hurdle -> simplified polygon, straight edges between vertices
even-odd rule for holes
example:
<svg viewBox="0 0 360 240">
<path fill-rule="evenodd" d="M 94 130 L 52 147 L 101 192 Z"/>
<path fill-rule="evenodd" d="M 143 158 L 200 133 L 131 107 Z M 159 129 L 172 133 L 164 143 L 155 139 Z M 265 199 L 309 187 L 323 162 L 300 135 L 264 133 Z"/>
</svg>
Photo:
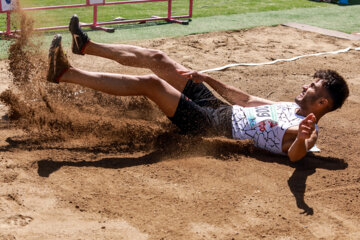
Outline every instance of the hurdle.
<svg viewBox="0 0 360 240">
<path fill-rule="evenodd" d="M 0 35 L 4 35 L 10 37 L 20 30 L 11 30 L 11 12 L 16 10 L 18 7 L 22 11 L 36 11 L 58 9 L 65 8 L 69 8 L 92 7 L 93 9 L 92 23 L 79 23 L 83 27 L 90 27 L 91 29 L 102 30 L 108 32 L 113 32 L 116 30 L 114 28 L 104 27 L 106 25 L 123 24 L 130 23 L 145 23 L 151 21 L 158 21 L 162 20 L 171 23 L 177 23 L 187 25 L 192 17 L 193 7 L 193 0 L 189 0 L 188 15 L 172 16 L 172 4 L 173 0 L 134 0 L 118 1 L 108 2 L 105 0 L 83 0 L 86 2 L 82 4 L 47 6 L 41 7 L 21 8 L 19 0 L 0 0 L 0 14 L 2 13 L 6 14 L 6 31 L 0 31 Z M 117 20 L 102 22 L 98 22 L 98 7 L 103 6 L 123 4 L 150 3 L 152 2 L 167 2 L 167 16 L 162 17 L 158 16 L 153 16 L 149 18 L 137 19 L 121 20 Z M 37 31 L 55 30 L 60 29 L 65 29 L 69 26 L 54 26 L 50 27 L 44 27 L 33 29 Z M 188 18 L 189 20 L 185 21 L 179 19 L 183 19 Z"/>
</svg>

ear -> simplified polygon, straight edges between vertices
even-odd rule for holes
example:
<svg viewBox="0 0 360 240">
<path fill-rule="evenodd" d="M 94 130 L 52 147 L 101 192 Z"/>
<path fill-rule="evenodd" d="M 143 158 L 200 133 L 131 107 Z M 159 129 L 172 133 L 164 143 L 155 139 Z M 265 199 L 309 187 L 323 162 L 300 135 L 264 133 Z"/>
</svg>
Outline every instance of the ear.
<svg viewBox="0 0 360 240">
<path fill-rule="evenodd" d="M 331 107 L 330 104 L 331 106 L 329 99 L 325 98 L 326 97 L 321 97 L 318 102 L 319 107 L 321 107 L 323 109 L 327 109 L 328 112 Z"/>
<path fill-rule="evenodd" d="M 322 106 L 327 106 L 329 104 L 329 100 L 327 98 L 323 97 L 322 96 L 319 100 L 319 104 L 324 105 Z"/>
</svg>

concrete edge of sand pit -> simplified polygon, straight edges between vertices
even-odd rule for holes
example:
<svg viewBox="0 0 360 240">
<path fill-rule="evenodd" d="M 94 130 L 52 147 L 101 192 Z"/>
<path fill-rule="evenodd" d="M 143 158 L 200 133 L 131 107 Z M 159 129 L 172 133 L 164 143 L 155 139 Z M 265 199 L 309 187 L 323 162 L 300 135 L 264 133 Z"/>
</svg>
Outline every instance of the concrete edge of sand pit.
<svg viewBox="0 0 360 240">
<path fill-rule="evenodd" d="M 356 41 L 360 41 L 360 35 L 356 34 L 350 34 L 333 30 L 317 27 L 305 24 L 293 22 L 288 22 L 290 23 L 281 24 L 284 26 L 290 27 L 306 31 L 317 33 L 324 35 L 340 38 L 345 39 Z"/>
</svg>

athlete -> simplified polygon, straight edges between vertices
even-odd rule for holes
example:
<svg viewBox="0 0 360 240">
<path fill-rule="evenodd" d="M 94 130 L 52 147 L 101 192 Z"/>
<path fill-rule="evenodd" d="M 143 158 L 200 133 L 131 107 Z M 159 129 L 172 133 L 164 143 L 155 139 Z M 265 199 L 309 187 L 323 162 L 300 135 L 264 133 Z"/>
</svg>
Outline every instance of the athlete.
<svg viewBox="0 0 360 240">
<path fill-rule="evenodd" d="M 135 46 L 119 44 L 104 44 L 91 41 L 87 35 L 80 27 L 78 18 L 75 14 L 70 20 L 69 29 L 72 35 L 72 49 L 73 53 L 82 55 L 89 54 L 114 60 L 123 65 L 150 69 L 155 74 L 138 76 L 84 71 L 70 65 L 61 45 L 61 35 L 54 36 L 49 52 L 49 67 L 47 80 L 54 83 L 59 83 L 63 82 L 76 84 L 110 94 L 121 96 L 145 96 L 154 101 L 164 113 L 183 133 L 219 136 L 224 136 L 236 139 L 252 139 L 257 147 L 279 154 L 287 154 L 291 161 L 297 161 L 303 158 L 306 154 L 316 143 L 318 136 L 318 130 L 317 123 L 325 114 L 341 107 L 350 93 L 346 82 L 337 72 L 330 70 L 318 70 L 314 75 L 313 81 L 309 84 L 303 86 L 300 94 L 295 98 L 295 102 L 277 102 L 250 95 L 236 88 L 223 83 L 205 74 L 190 70 L 168 57 L 165 53 L 158 50 L 147 49 Z M 215 97 L 203 82 L 208 84 L 230 104 L 224 102 Z"/>
</svg>

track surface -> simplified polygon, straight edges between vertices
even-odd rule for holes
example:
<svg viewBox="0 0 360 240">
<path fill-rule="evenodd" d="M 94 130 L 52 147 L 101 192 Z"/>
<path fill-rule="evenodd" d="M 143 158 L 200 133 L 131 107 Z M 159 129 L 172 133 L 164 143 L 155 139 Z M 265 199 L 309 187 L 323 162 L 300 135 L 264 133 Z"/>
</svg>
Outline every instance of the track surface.
<svg viewBox="0 0 360 240">
<path fill-rule="evenodd" d="M 311 76 L 316 69 L 327 68 L 335 69 L 348 79 L 351 92 L 350 98 L 341 110 L 330 114 L 320 121 L 320 137 L 317 145 L 323 151 L 296 164 L 290 164 L 286 158 L 271 155 L 246 146 L 240 151 L 233 146 L 241 143 L 218 139 L 200 139 L 187 145 L 181 142 L 183 150 L 175 153 L 140 147 L 118 151 L 116 147 L 104 145 L 91 138 L 73 136 L 62 142 L 44 142 L 32 137 L 15 125 L 2 119 L 0 133 L 0 239 L 256 239 L 260 238 L 277 239 L 360 239 L 360 206 L 359 120 L 360 110 L 360 51 L 343 54 L 303 59 L 294 62 L 258 67 L 238 67 L 222 72 L 210 73 L 215 77 L 241 88 L 249 93 L 274 100 L 291 101 L 301 90 L 301 86 L 311 80 Z M 201 70 L 237 62 L 262 62 L 322 51 L 332 51 L 351 46 L 360 46 L 358 43 L 279 26 L 267 28 L 263 27 L 238 31 L 213 33 L 176 38 L 137 42 L 141 46 L 164 50 L 172 57 L 190 68 Z M 76 66 L 94 71 L 104 71 L 134 74 L 146 73 L 145 70 L 131 69 L 110 61 L 89 56 L 79 57 L 70 54 L 71 62 Z M 6 71 L 8 62 L 0 61 L 0 90 L 6 88 L 10 81 Z M 169 148 L 178 148 L 176 141 L 169 141 Z M 144 119 L 143 131 L 148 120 L 154 126 L 154 121 Z M 81 102 L 78 107 L 93 107 Z M 3 116 L 6 108 L 0 107 Z"/>
</svg>

